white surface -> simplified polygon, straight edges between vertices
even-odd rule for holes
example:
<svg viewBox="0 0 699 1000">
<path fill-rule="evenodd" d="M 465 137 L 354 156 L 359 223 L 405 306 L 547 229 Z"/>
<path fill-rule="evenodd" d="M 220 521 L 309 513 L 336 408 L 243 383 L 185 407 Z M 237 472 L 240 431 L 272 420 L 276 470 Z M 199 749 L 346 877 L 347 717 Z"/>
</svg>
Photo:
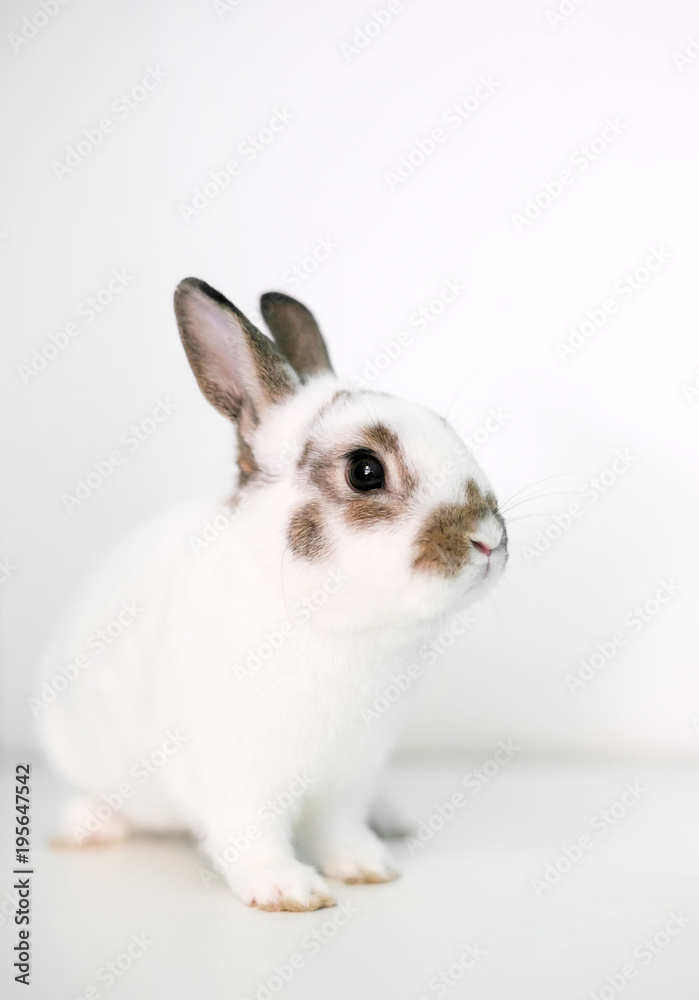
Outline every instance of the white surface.
<svg viewBox="0 0 699 1000">
<path fill-rule="evenodd" d="M 699 990 L 699 807 L 695 771 L 679 766 L 658 767 L 636 762 L 609 766 L 546 764 L 519 756 L 476 792 L 461 779 L 484 761 L 464 757 L 440 764 L 404 765 L 393 770 L 387 785 L 396 802 L 419 822 L 460 789 L 467 803 L 422 849 L 395 848 L 404 874 L 397 882 L 382 886 L 335 886 L 340 903 L 349 903 L 359 911 L 315 955 L 303 940 L 338 915 L 333 908 L 310 914 L 269 914 L 249 910 L 235 900 L 219 881 L 204 889 L 197 872 L 207 864 L 189 843 L 152 841 L 81 852 L 49 851 L 46 841 L 58 800 L 57 786 L 38 770 L 34 782 L 34 983 L 31 992 L 11 982 L 8 955 L 16 934 L 7 919 L 0 928 L 2 995 L 52 1000 L 76 1000 L 90 984 L 108 998 L 130 1000 L 255 997 L 258 988 L 297 952 L 305 962 L 280 993 L 287 1000 L 331 997 L 335 1000 L 436 997 L 445 994 L 429 987 L 430 980 L 455 962 L 469 944 L 477 942 L 487 953 L 448 994 L 473 1000 L 588 998 L 632 960 L 639 970 L 622 993 L 631 1000 L 696 1000 Z M 586 833 L 593 845 L 557 884 L 537 898 L 531 884 L 562 851 Z M 100 968 L 123 952 L 134 934 L 144 932 L 153 943 L 113 987 L 105 988 L 96 978 Z M 692 920 L 647 964 L 633 951 L 663 928 L 671 913 L 681 911 Z M 605 836 L 593 823 L 594 817 L 619 799 L 627 783 L 640 786 L 640 798 Z M 3 879 L 9 885 L 10 848 L 7 823 L 2 826 Z M 4 801 L 9 801 L 9 771 L 3 771 Z"/>
<path fill-rule="evenodd" d="M 470 438 L 498 407 L 508 415 L 477 453 L 500 495 L 553 494 L 512 508 L 509 579 L 479 612 L 479 623 L 439 660 L 406 743 L 415 748 L 486 748 L 502 735 L 535 749 L 679 751 L 696 758 L 699 691 L 696 668 L 697 428 L 699 405 L 684 394 L 698 378 L 697 217 L 699 58 L 675 64 L 699 26 L 691 0 L 639 0 L 633 4 L 583 3 L 557 27 L 544 17 L 554 0 L 404 2 L 401 12 L 360 55 L 347 62 L 341 47 L 371 15 L 366 0 L 233 1 L 225 17 L 203 1 L 68 3 L 15 53 L 8 38 L 39 6 L 10 0 L 0 8 L 4 105 L 0 127 L 8 152 L 0 208 L 5 364 L 0 375 L 0 395 L 13 416 L 3 421 L 6 483 L 0 553 L 15 568 L 3 584 L 3 737 L 6 745 L 30 746 L 32 721 L 27 707 L 38 651 L 88 564 L 137 521 L 202 488 L 224 496 L 232 480 L 231 430 L 200 397 L 178 342 L 170 301 L 175 284 L 188 273 L 205 278 L 255 317 L 258 293 L 279 287 L 308 302 L 324 325 L 338 371 L 358 375 L 402 329 L 415 341 L 373 385 L 439 407 Z M 683 588 L 576 698 L 563 679 L 623 625 L 629 609 L 651 597 L 666 576 Z M 116 270 L 124 267 L 134 279 L 38 376 L 25 385 L 17 371 Z M 177 208 L 285 105 L 297 117 L 189 224 Z M 565 364 L 554 347 L 659 245 L 672 255 Z M 531 226 L 519 234 L 511 218 L 616 116 L 628 126 Z M 51 168 L 154 64 L 169 74 L 62 182 Z M 384 176 L 417 141 L 441 124 L 449 137 L 405 184 L 392 193 Z M 60 498 L 117 447 L 124 463 L 71 515 Z M 585 515 L 529 567 L 523 549 L 577 498 Z M 610 465 L 618 449 L 630 449 L 637 461 L 592 505 L 574 492 Z M 466 289 L 424 333 L 408 323 L 457 274 Z M 455 101 L 471 96 L 483 75 L 501 84 L 457 130 L 442 118 Z M 169 396 L 179 408 L 132 451 L 121 438 L 151 413 L 159 396 Z M 284 278 L 324 237 L 339 248 L 294 290 Z"/>
</svg>

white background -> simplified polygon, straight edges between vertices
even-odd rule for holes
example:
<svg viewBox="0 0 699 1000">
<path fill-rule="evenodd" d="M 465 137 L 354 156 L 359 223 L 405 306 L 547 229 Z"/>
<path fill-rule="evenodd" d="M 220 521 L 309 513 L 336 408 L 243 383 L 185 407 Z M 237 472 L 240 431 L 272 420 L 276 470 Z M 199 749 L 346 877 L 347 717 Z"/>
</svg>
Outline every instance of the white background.
<svg viewBox="0 0 699 1000">
<path fill-rule="evenodd" d="M 553 25 L 543 2 L 406 2 L 360 53 L 342 48 L 371 17 L 370 3 L 243 0 L 223 15 L 204 0 L 151 3 L 72 0 L 14 52 L 10 37 L 39 6 L 13 0 L 1 9 L 4 169 L 0 208 L 5 362 L 2 372 L 4 479 L 2 555 L 14 569 L 3 583 L 3 737 L 7 747 L 32 748 L 32 717 L 27 705 L 41 648 L 83 572 L 126 530 L 181 497 L 208 491 L 225 496 L 233 475 L 232 433 L 198 393 L 178 340 L 170 301 L 177 281 L 189 274 L 204 278 L 255 318 L 258 294 L 280 288 L 307 302 L 323 325 L 337 371 L 356 376 L 400 330 L 413 330 L 413 344 L 373 385 L 439 408 L 469 438 L 496 407 L 508 418 L 477 452 L 500 496 L 536 497 L 512 509 L 508 577 L 475 613 L 479 623 L 431 669 L 405 748 L 435 751 L 492 748 L 498 738 L 514 739 L 530 753 L 611 751 L 695 755 L 699 748 L 696 620 L 697 448 L 699 345 L 697 206 L 699 59 L 676 59 L 699 33 L 698 8 L 687 0 L 568 4 L 572 13 Z M 177 410 L 82 506 L 68 513 L 62 497 L 151 412 L 159 396 L 170 396 Z M 555 350 L 656 247 L 668 261 L 564 362 Z M 133 276 L 126 288 L 35 377 L 19 372 L 107 281 L 114 268 Z M 564 679 L 623 627 L 629 642 L 576 696 Z M 467 289 L 423 334 L 409 326 L 409 316 L 456 276 Z M 180 207 L 233 157 L 243 169 L 201 213 L 185 222 Z M 437 126 L 447 138 L 411 177 L 391 189 L 385 175 Z M 682 589 L 638 634 L 631 635 L 623 617 L 654 594 L 663 578 Z M 525 558 L 539 531 L 576 500 L 585 512 L 540 558 Z M 107 115 L 115 129 L 61 180 L 54 165 Z M 266 125 L 278 107 L 295 117 L 251 163 L 241 159 L 239 145 Z M 577 492 L 610 465 L 620 448 L 636 461 L 593 505 Z M 109 110 L 113 102 L 140 83 L 152 65 L 168 76 L 123 120 Z M 571 155 L 600 134 L 608 117 L 623 123 L 623 132 L 583 171 L 571 165 Z M 573 181 L 530 225 L 512 219 L 565 168 Z M 455 130 L 443 121 L 449 107 L 473 94 L 481 76 L 496 81 L 495 91 Z M 319 238 L 330 238 L 339 248 L 294 290 L 283 276 L 310 254 Z"/>
</svg>

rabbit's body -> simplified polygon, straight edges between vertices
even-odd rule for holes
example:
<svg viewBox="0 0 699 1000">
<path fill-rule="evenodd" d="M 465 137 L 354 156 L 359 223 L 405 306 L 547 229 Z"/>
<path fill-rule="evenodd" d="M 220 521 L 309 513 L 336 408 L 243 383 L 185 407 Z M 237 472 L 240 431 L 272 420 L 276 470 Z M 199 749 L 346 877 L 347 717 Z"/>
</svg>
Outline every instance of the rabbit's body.
<svg viewBox="0 0 699 1000">
<path fill-rule="evenodd" d="M 219 870 L 244 901 L 266 908 L 311 909 L 333 902 L 316 870 L 293 857 L 293 837 L 326 874 L 350 881 L 384 881 L 394 876 L 387 850 L 366 824 L 376 778 L 394 739 L 409 692 L 387 711 L 375 712 L 377 699 L 410 661 L 429 624 L 483 593 L 498 577 L 506 557 L 503 525 L 484 475 L 452 429 L 435 413 L 380 393 L 358 392 L 338 382 L 325 365 L 313 373 L 266 354 L 271 350 L 226 301 L 200 283 L 182 283 L 178 316 L 191 363 L 208 398 L 239 423 L 241 482 L 227 524 L 216 504 L 181 508 L 128 541 L 90 586 L 89 595 L 50 659 L 53 670 L 125 601 L 136 617 L 40 717 L 48 754 L 73 783 L 101 799 L 131 786 L 119 813 L 134 825 L 160 829 L 186 827 L 199 835 Z M 275 302 L 307 323 L 310 313 L 281 295 Z M 278 341 L 294 361 L 285 327 L 269 322 Z M 203 524 L 224 522 L 216 537 L 201 541 Z M 222 382 L 227 349 L 238 354 Z"/>
</svg>

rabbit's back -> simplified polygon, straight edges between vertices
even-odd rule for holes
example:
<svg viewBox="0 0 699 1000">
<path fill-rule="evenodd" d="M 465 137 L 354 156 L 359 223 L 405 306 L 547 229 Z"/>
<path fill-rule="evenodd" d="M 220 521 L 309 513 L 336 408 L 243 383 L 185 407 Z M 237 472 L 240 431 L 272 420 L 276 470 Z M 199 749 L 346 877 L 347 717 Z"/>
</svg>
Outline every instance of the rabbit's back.
<svg viewBox="0 0 699 1000">
<path fill-rule="evenodd" d="M 201 543 L 202 525 L 210 524 L 217 513 L 215 504 L 195 500 L 178 506 L 128 535 L 101 561 L 57 628 L 42 665 L 40 697 L 34 705 L 40 736 L 50 759 L 70 782 L 97 793 L 116 787 L 141 756 L 155 751 L 160 737 L 156 696 L 156 681 L 167 643 L 162 624 L 170 619 L 189 566 L 196 557 L 197 542 Z"/>
</svg>

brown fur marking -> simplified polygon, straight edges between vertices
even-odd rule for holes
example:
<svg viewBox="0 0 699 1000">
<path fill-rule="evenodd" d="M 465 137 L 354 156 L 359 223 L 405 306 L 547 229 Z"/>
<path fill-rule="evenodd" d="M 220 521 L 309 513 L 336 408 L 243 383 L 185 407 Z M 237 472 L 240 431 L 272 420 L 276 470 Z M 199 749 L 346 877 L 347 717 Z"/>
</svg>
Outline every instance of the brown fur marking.
<svg viewBox="0 0 699 1000">
<path fill-rule="evenodd" d="M 438 574 L 448 578 L 456 576 L 467 562 L 471 548 L 471 543 L 468 536 L 478 521 L 478 517 L 474 517 L 472 510 L 466 504 L 442 504 L 434 510 L 426 520 L 414 543 L 415 553 L 412 564 L 414 569 Z"/>
<path fill-rule="evenodd" d="M 311 482 L 326 499 L 339 506 L 346 523 L 357 528 L 396 519 L 407 510 L 409 499 L 417 488 L 417 477 L 406 462 L 397 435 L 382 423 L 374 423 L 359 430 L 345 448 L 339 447 L 324 453 L 313 439 L 306 440 L 297 465 L 302 476 L 309 478 Z M 390 489 L 363 493 L 352 490 L 347 482 L 345 473 L 348 453 L 367 450 L 376 454 L 386 469 Z M 340 390 L 333 399 L 346 395 L 346 390 Z"/>
<path fill-rule="evenodd" d="M 384 875 L 379 873 L 360 869 L 356 876 L 351 876 L 341 879 L 346 884 L 352 885 L 363 884 L 380 884 L 394 881 L 400 877 L 399 872 L 391 871 Z"/>
<path fill-rule="evenodd" d="M 240 318 L 248 336 L 257 377 L 269 404 L 278 403 L 293 393 L 296 387 L 290 375 L 287 367 L 280 363 L 280 354 L 273 342 L 258 331 L 241 313 Z"/>
<path fill-rule="evenodd" d="M 470 478 L 465 487 L 466 504 L 442 504 L 435 509 L 426 520 L 414 543 L 415 553 L 412 564 L 414 569 L 434 573 L 448 578 L 456 576 L 468 562 L 472 546 L 470 536 L 482 519 L 490 514 L 501 520 L 494 495 L 490 493 L 483 495 L 475 481 Z"/>
<path fill-rule="evenodd" d="M 487 497 L 482 494 L 474 479 L 468 479 L 466 486 L 465 496 L 468 507 L 473 511 L 474 516 L 478 519 L 485 517 L 488 513 L 492 513 L 492 508 L 488 501 Z"/>
<path fill-rule="evenodd" d="M 344 504 L 344 516 L 347 523 L 352 526 L 361 527 L 381 522 L 394 520 L 400 512 L 400 506 L 389 501 L 384 501 L 368 492 L 367 494 L 353 494 L 353 499 Z"/>
<path fill-rule="evenodd" d="M 258 904 L 254 899 L 250 905 L 261 910 L 269 912 L 306 912 L 337 905 L 335 899 L 325 894 L 313 893 L 310 898 L 308 904 L 304 904 L 288 897 L 280 897 L 273 902 L 262 904 Z"/>
<path fill-rule="evenodd" d="M 298 468 L 301 469 L 308 465 L 313 454 L 317 449 L 312 439 L 308 439 L 305 443 L 298 461 Z"/>
<path fill-rule="evenodd" d="M 401 446 L 396 434 L 382 423 L 375 423 L 363 431 L 370 446 L 380 457 L 387 455 L 391 456 L 397 465 L 400 478 L 405 494 L 411 494 L 417 489 L 417 479 L 405 460 Z"/>
<path fill-rule="evenodd" d="M 291 519 L 287 533 L 287 537 L 291 548 L 296 556 L 310 560 L 316 560 L 322 558 L 327 549 L 327 543 L 324 536 L 322 512 L 320 502 L 310 502 L 295 512 Z"/>
<path fill-rule="evenodd" d="M 236 427 L 238 444 L 237 461 L 239 471 L 238 486 L 244 486 L 253 476 L 259 472 L 259 468 L 256 461 L 252 450 L 241 434 L 239 427 Z"/>
</svg>

